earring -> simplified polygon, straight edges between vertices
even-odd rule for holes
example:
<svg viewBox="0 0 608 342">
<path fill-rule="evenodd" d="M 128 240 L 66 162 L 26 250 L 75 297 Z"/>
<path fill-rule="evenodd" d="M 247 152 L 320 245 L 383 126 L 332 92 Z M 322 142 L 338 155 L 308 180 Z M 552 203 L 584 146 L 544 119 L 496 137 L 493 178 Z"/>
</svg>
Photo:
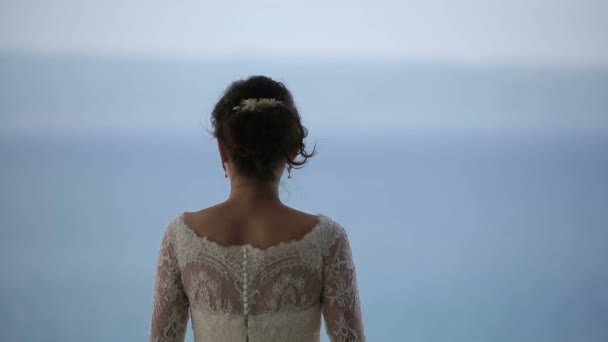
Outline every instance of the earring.
<svg viewBox="0 0 608 342">
<path fill-rule="evenodd" d="M 224 171 L 225 177 L 226 178 L 228 178 L 228 176 L 226 168 L 225 162 L 222 162 L 222 166 Z"/>
<path fill-rule="evenodd" d="M 292 179 L 291 172 L 291 170 L 292 168 L 290 164 L 288 167 L 288 179 Z"/>
</svg>

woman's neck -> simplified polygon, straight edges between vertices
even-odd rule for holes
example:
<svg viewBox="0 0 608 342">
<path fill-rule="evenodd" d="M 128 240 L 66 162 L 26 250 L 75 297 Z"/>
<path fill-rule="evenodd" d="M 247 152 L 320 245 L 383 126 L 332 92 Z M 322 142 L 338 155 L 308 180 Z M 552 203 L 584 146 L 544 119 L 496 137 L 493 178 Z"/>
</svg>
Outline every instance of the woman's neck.
<svg viewBox="0 0 608 342">
<path fill-rule="evenodd" d="M 273 204 L 279 204 L 281 203 L 278 189 L 279 181 L 261 182 L 256 180 L 244 179 L 239 179 L 231 180 L 231 188 L 229 197 L 227 201 L 229 202 L 236 203 L 247 206 L 255 206 Z"/>
</svg>

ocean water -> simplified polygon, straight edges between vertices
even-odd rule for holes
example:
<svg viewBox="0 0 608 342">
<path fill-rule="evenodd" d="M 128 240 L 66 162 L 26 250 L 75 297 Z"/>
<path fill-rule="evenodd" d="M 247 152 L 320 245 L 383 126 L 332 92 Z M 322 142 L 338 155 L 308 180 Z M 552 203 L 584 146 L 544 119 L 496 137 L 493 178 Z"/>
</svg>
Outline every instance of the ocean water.
<svg viewBox="0 0 608 342">
<path fill-rule="evenodd" d="M 285 203 L 307 211 L 325 213 L 340 222 L 348 231 L 356 263 L 366 331 L 370 341 L 453 341 L 608 342 L 608 140 L 605 136 L 543 135 L 396 135 L 374 136 L 325 134 L 317 139 L 318 154 L 305 168 L 295 171 L 292 180 L 284 179 L 280 190 Z M 223 200 L 229 192 L 212 139 L 205 134 L 190 136 L 151 135 L 67 137 L 25 137 L 0 140 L 0 341 L 144 341 L 148 336 L 154 268 L 161 235 L 167 223 L 182 211 L 197 210 Z"/>
</svg>

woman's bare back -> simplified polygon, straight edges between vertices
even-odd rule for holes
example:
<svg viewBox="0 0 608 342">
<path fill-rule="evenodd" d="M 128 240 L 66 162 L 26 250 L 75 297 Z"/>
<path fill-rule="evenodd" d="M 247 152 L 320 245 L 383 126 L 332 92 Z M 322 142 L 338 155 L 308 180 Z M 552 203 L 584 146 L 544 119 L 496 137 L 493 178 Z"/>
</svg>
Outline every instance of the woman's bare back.
<svg viewBox="0 0 608 342">
<path fill-rule="evenodd" d="M 220 204 L 194 212 L 184 212 L 184 223 L 198 235 L 225 246 L 244 245 L 249 244 L 259 249 L 266 249 L 277 244 L 301 239 L 311 232 L 319 222 L 319 217 L 282 205 L 277 205 L 266 207 L 249 208 L 245 209 L 233 203 L 224 202 Z"/>
</svg>

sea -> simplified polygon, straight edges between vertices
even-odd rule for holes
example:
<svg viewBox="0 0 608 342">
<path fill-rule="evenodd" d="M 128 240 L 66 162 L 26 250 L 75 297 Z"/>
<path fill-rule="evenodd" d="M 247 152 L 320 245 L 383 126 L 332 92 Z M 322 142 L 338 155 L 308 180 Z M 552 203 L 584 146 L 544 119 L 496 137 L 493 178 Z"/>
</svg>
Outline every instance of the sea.
<svg viewBox="0 0 608 342">
<path fill-rule="evenodd" d="M 327 120 L 338 123 L 351 117 L 370 120 L 369 132 L 364 122 L 351 131 L 332 125 L 319 130 L 309 142 L 318 152 L 303 169 L 294 170 L 292 179 L 282 178 L 280 192 L 284 203 L 308 212 L 328 214 L 346 228 L 351 243 L 368 341 L 472 342 L 608 342 L 608 137 L 601 129 L 564 131 L 549 129 L 469 132 L 426 129 L 377 129 L 377 113 L 350 113 Z M 23 132 L 4 128 L 0 141 L 0 341 L 47 342 L 146 341 L 149 330 L 154 270 L 161 236 L 168 222 L 183 211 L 194 211 L 225 200 L 230 186 L 223 173 L 214 139 L 195 122 L 193 130 L 160 129 L 150 132 L 101 129 L 94 131 L 72 129 L 53 133 L 52 129 Z M 110 86 L 140 88 L 111 81 L 123 77 L 144 77 L 136 63 L 4 58 L 0 70 L 12 77 L 0 82 L 3 128 L 47 104 L 51 113 L 94 108 L 104 99 L 96 91 Z M 595 119 L 608 114 L 608 78 L 604 72 L 598 90 L 576 77 L 545 80 L 547 74 L 533 75 L 520 71 L 521 96 L 505 98 L 505 103 L 481 99 L 476 109 L 503 111 L 506 105 L 526 98 L 529 105 L 513 104 L 523 117 L 564 105 L 553 97 L 525 97 L 527 84 L 537 95 L 539 83 L 552 95 L 560 86 L 579 98 L 565 103 L 596 111 Z M 378 108 L 399 107 L 399 101 L 385 102 L 377 79 L 373 91 L 366 92 Z M 53 88 L 63 71 L 67 76 L 79 108 L 69 107 L 69 91 Z M 152 76 L 134 83 L 142 87 L 135 102 L 160 101 L 144 88 Z M 477 79 L 481 73 L 448 73 L 452 85 Z M 478 87 L 489 93 L 505 89 L 488 90 L 480 85 L 501 83 L 504 76 L 488 76 Z M 77 87 L 76 75 L 88 75 L 93 92 Z M 125 94 L 112 97 L 125 108 L 146 109 L 145 104 L 133 107 Z M 353 65 L 351 78 L 342 80 L 342 88 L 359 77 Z M 439 99 L 455 104 L 445 88 Z M 319 118 L 309 130 L 323 125 Z M 436 80 L 442 69 L 425 81 Z M 544 123 L 565 122 L 557 117 Z M 432 108 L 448 111 L 446 104 Z M 34 89 L 25 97 L 26 85 Z M 392 79 L 391 88 L 400 86 Z"/>
</svg>

